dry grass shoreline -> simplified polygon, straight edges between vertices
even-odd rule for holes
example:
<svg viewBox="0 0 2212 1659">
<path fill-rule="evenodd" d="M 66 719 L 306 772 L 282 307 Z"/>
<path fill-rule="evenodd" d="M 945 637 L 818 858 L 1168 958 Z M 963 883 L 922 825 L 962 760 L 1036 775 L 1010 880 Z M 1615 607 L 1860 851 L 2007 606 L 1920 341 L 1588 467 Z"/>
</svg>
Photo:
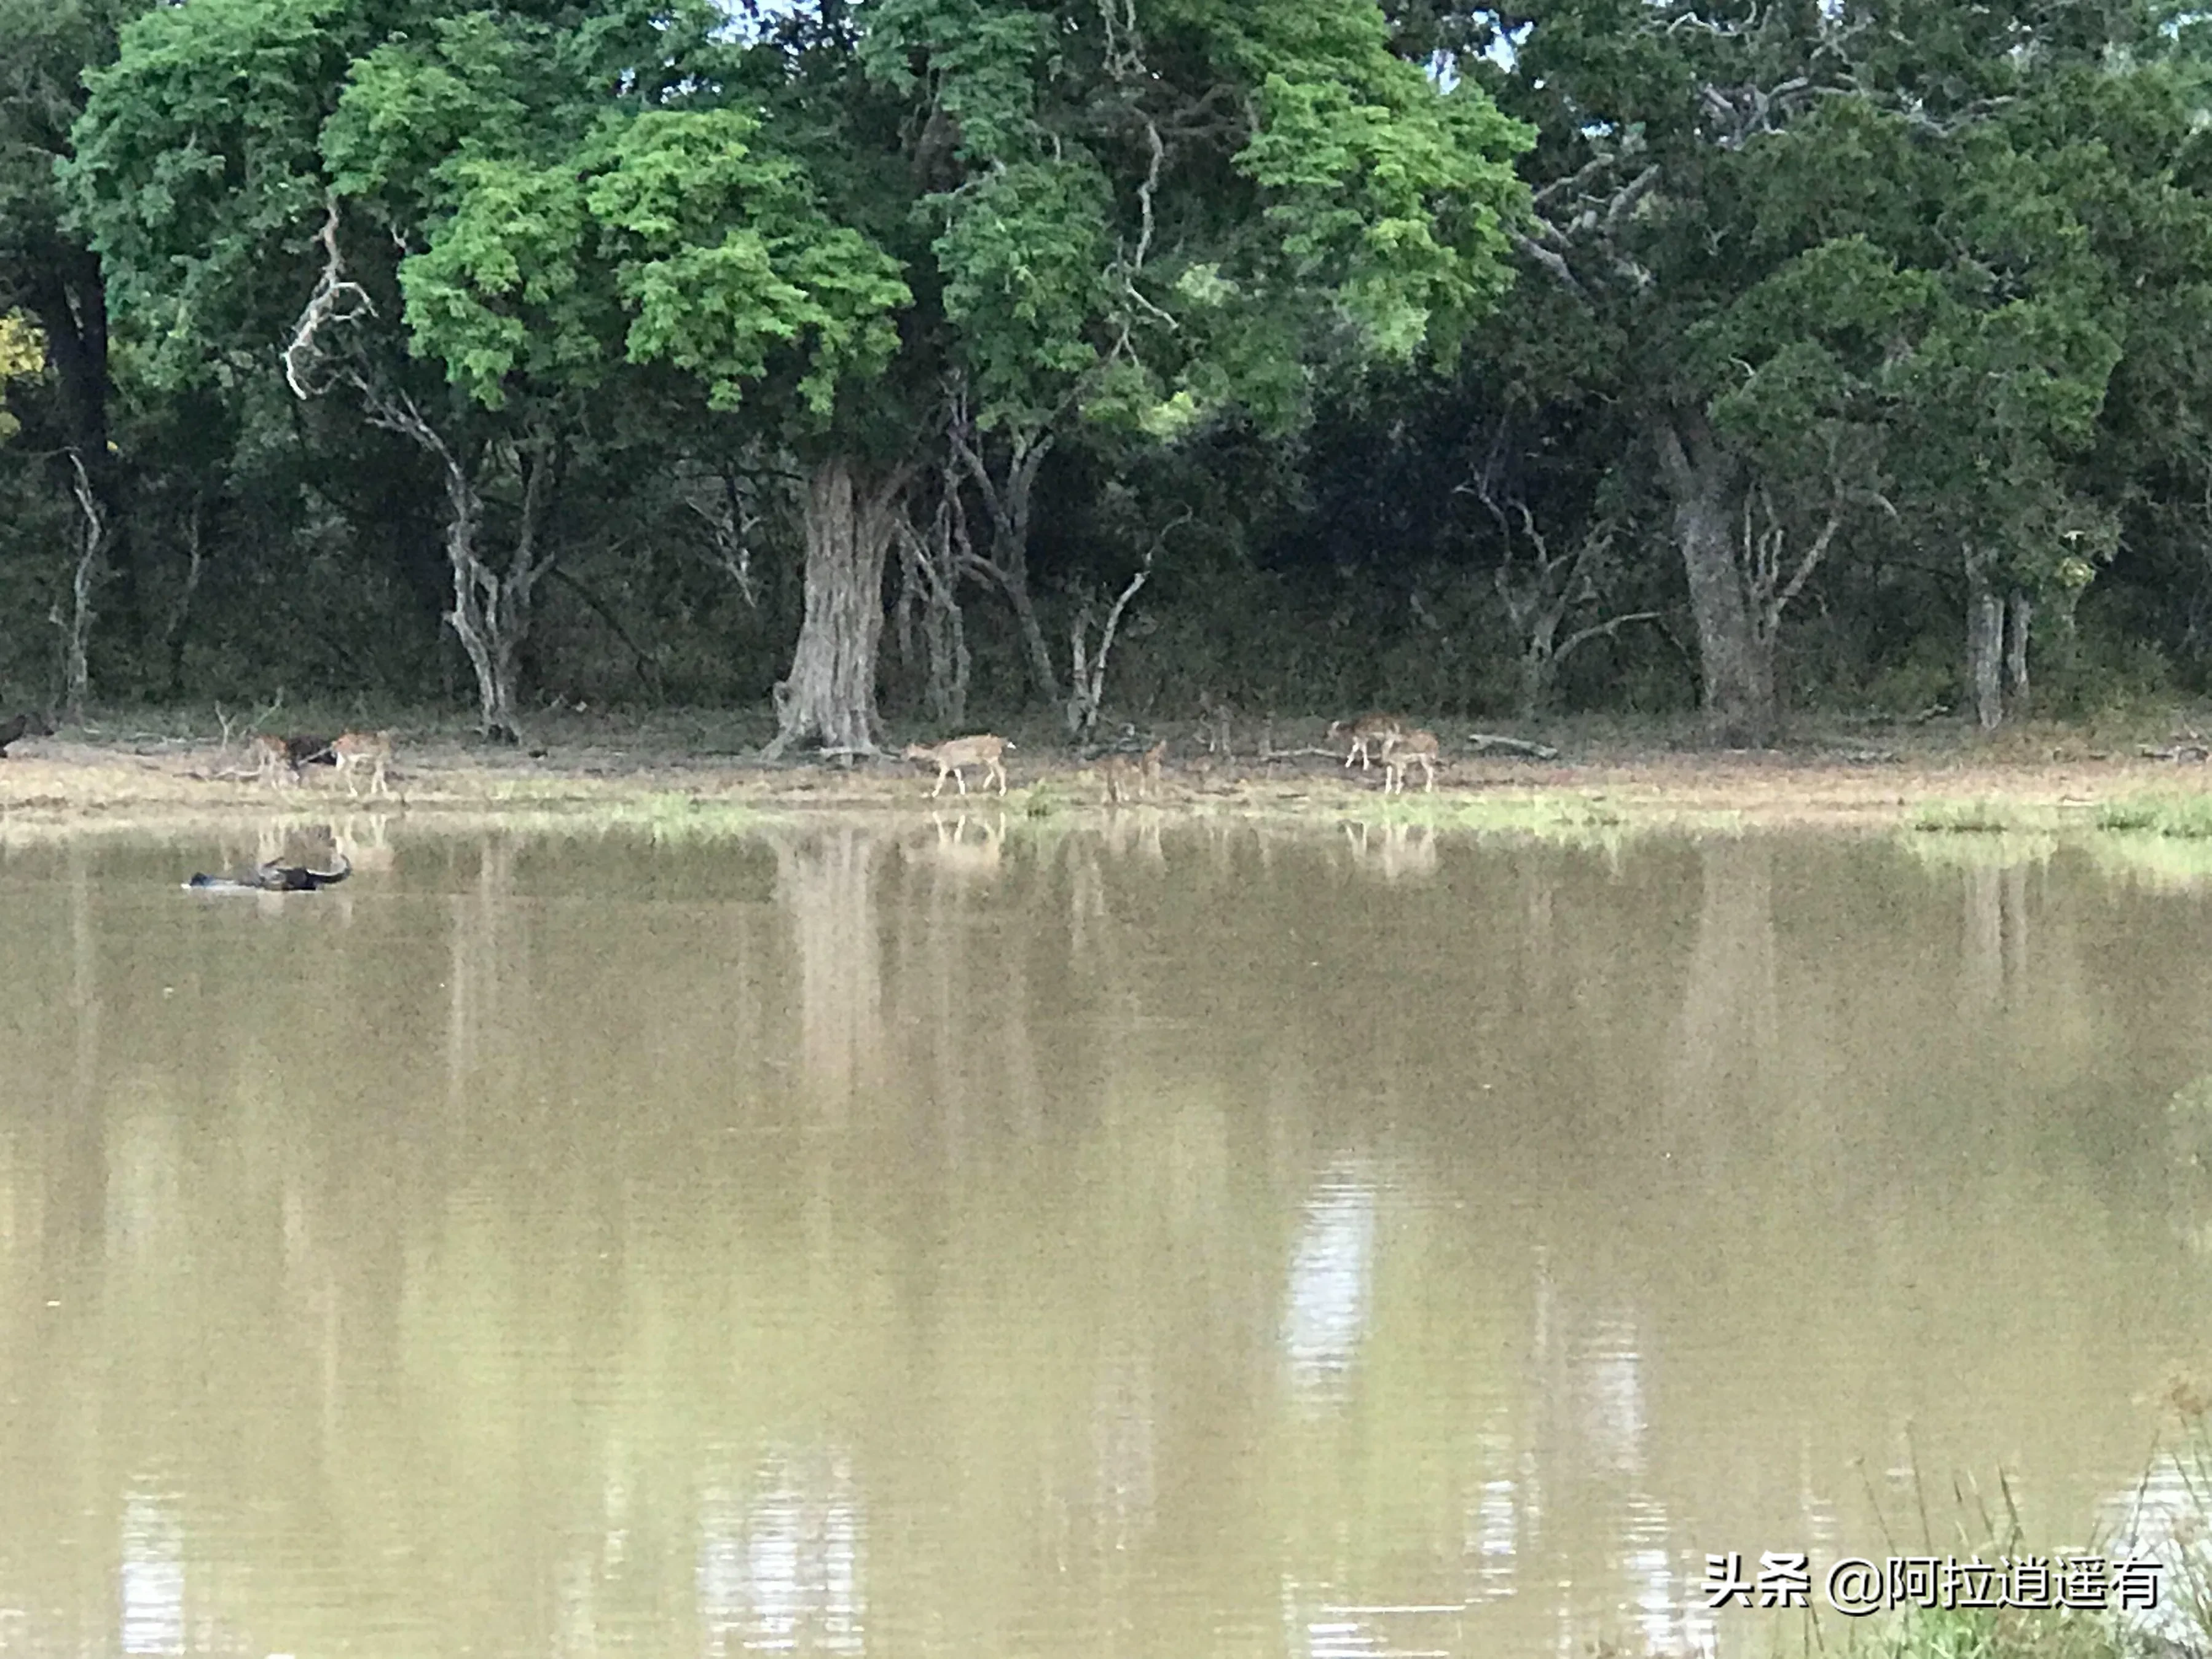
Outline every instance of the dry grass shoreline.
<svg viewBox="0 0 2212 1659">
<path fill-rule="evenodd" d="M 2178 721 L 2163 718 L 2117 729 L 2038 725 L 1982 741 L 1950 726 L 1817 732 L 1779 750 L 1723 752 L 1686 746 L 1686 733 L 1657 726 L 1559 727 L 1540 734 L 1562 751 L 1557 762 L 1469 754 L 1457 722 L 1443 730 L 1448 763 L 1434 793 L 1383 797 L 1381 770 L 1348 769 L 1323 751 L 1319 720 L 1237 732 L 1235 753 L 1207 753 L 1190 733 L 1173 731 L 1162 787 L 1136 809 L 1188 813 L 1466 822 L 1554 810 L 1597 814 L 1626 824 L 1721 821 L 1749 826 L 1898 826 L 1949 803 L 1983 802 L 2065 819 L 2135 799 L 2212 796 L 2212 764 L 2145 757 L 2145 748 L 2171 748 Z M 533 752 L 476 744 L 457 731 L 399 727 L 399 750 L 390 799 L 354 799 L 328 768 L 309 767 L 300 787 L 276 788 L 244 775 L 245 754 L 173 717 L 116 718 L 17 744 L 0 766 L 0 821 L 48 827 L 157 827 L 257 817 L 388 811 L 412 815 L 612 814 L 669 802 L 784 817 L 829 811 L 945 811 L 964 805 L 951 787 L 933 800 L 931 769 L 889 757 L 848 765 L 805 757 L 765 765 L 743 716 L 678 715 L 630 720 L 605 717 L 548 719 L 532 732 Z M 1011 754 L 1012 807 L 1034 813 L 1109 811 L 1100 759 L 1068 751 L 1040 735 Z"/>
</svg>

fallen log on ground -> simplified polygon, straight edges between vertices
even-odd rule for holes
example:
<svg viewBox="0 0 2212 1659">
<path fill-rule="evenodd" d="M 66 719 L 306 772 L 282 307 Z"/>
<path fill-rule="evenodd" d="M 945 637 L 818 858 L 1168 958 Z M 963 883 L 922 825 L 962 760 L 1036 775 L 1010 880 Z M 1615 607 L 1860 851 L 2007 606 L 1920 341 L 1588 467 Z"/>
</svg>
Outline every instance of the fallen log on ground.
<svg viewBox="0 0 2212 1659">
<path fill-rule="evenodd" d="M 1477 753 L 1498 751 L 1548 762 L 1559 758 L 1559 751 L 1551 745 L 1504 735 L 1475 732 L 1468 734 L 1467 740 Z"/>
</svg>

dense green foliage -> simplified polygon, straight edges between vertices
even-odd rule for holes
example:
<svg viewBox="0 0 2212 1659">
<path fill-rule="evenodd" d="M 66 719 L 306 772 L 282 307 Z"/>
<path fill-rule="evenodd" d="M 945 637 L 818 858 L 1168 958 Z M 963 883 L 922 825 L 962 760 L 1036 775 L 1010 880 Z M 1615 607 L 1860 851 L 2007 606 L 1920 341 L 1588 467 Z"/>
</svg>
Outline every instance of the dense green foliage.
<svg viewBox="0 0 2212 1659">
<path fill-rule="evenodd" d="M 1722 734 L 1763 737 L 1790 705 L 1863 709 L 2056 708 L 2212 681 L 2212 149 L 2201 27 L 2123 0 L 1990 4 L 1532 0 L 1503 11 L 1429 0 L 823 0 L 804 6 L 410 0 L 0 1 L 0 701 L 334 696 L 467 702 L 496 730 L 532 700 L 758 702 L 791 670 L 803 611 L 834 632 L 836 570 L 891 627 L 880 664 L 870 622 L 854 658 L 895 716 L 945 725 L 982 706 L 1066 700 L 1073 728 L 1118 595 L 1106 712 L 1134 720 L 1222 702 L 1257 710 L 1709 708 Z"/>
</svg>

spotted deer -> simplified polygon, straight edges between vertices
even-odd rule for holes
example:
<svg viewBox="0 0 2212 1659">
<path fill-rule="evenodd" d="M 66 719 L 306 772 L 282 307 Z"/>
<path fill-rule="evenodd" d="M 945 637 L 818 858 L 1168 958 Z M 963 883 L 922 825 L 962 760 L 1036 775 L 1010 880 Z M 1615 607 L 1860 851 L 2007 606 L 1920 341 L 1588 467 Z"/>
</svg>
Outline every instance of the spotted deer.
<svg viewBox="0 0 2212 1659">
<path fill-rule="evenodd" d="M 252 775 L 257 782 L 265 782 L 276 787 L 298 784 L 301 781 L 298 765 L 285 738 L 273 734 L 257 734 L 249 742 L 247 753 L 252 765 Z"/>
<path fill-rule="evenodd" d="M 356 772 L 365 765 L 370 770 L 369 795 L 390 793 L 386 770 L 393 757 L 394 747 L 392 734 L 388 730 L 373 732 L 347 732 L 329 745 L 338 771 L 345 780 L 349 795 L 357 795 Z"/>
<path fill-rule="evenodd" d="M 1168 747 L 1167 738 L 1162 738 L 1141 755 L 1139 763 L 1147 793 L 1157 793 L 1161 784 L 1163 769 Z"/>
<path fill-rule="evenodd" d="M 1385 773 L 1385 793 L 1403 793 L 1405 774 L 1413 765 L 1419 765 L 1425 775 L 1425 791 L 1433 793 L 1435 770 L 1440 761 L 1440 746 L 1434 733 L 1417 728 L 1384 739 L 1382 753 Z"/>
<path fill-rule="evenodd" d="M 1001 796 L 1007 792 L 1007 777 L 1001 759 L 1004 751 L 1016 745 L 995 735 L 981 734 L 950 740 L 935 745 L 909 744 L 904 751 L 904 759 L 933 762 L 939 769 L 931 798 L 937 798 L 947 776 L 954 778 L 963 795 L 968 793 L 964 777 L 964 769 L 983 769 L 986 782 L 995 775 Z"/>
<path fill-rule="evenodd" d="M 1347 768 L 1356 761 L 1363 769 L 1370 769 L 1371 750 L 1383 745 L 1408 729 L 1404 720 L 1395 715 L 1370 714 L 1348 722 L 1341 720 L 1333 722 L 1328 730 L 1329 741 L 1349 740 L 1350 746 L 1344 763 Z"/>
<path fill-rule="evenodd" d="M 1121 804 L 1133 797 L 1148 799 L 1158 792 L 1167 744 L 1164 738 L 1138 756 L 1115 755 L 1107 757 L 1102 766 L 1109 803 Z"/>
</svg>

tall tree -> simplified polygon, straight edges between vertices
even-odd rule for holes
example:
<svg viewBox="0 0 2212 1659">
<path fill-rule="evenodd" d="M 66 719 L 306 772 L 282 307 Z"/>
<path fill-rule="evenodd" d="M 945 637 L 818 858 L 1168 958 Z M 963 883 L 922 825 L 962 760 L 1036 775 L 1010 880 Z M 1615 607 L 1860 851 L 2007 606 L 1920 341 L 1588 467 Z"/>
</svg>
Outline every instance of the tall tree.
<svg viewBox="0 0 2212 1659">
<path fill-rule="evenodd" d="M 54 455 L 52 481 L 76 503 L 80 524 L 75 605 L 68 622 L 70 673 L 64 700 L 80 714 L 89 686 L 84 647 L 99 579 L 112 566 L 122 576 L 120 613 L 134 635 L 138 631 L 137 563 L 128 538 L 126 467 L 110 444 L 112 386 L 106 289 L 100 257 L 67 222 L 55 179 L 55 167 L 70 155 L 72 127 L 84 104 L 84 74 L 112 59 L 119 22 L 139 9 L 136 0 L 0 0 L 0 314 L 16 310 L 37 320 L 53 390 L 41 432 L 32 441 Z"/>
<path fill-rule="evenodd" d="M 811 70 L 782 82 L 836 117 L 804 123 L 863 153 L 890 136 L 897 169 L 817 167 L 852 192 L 835 198 L 854 222 L 878 224 L 907 263 L 916 298 L 884 390 L 908 414 L 907 466 L 923 458 L 913 432 L 937 431 L 941 501 L 964 500 L 959 520 L 982 526 L 954 573 L 982 577 L 1008 600 L 1033 685 L 1049 696 L 1060 690 L 1033 595 L 1027 544 L 1036 481 L 1048 454 L 1075 432 L 1163 442 L 1233 406 L 1283 425 L 1303 416 L 1310 369 L 1326 357 L 1446 352 L 1487 312 L 1508 279 L 1504 226 L 1522 198 L 1508 162 L 1525 137 L 1474 87 L 1447 92 L 1392 52 L 1383 16 L 1370 0 L 1314 0 L 1245 9 L 1169 3 L 1036 6 L 1012 0 L 879 0 L 803 15 L 780 37 Z M 830 641 L 875 628 L 874 558 L 830 592 L 810 584 L 808 627 L 784 698 L 779 744 L 832 728 L 856 734 L 872 717 L 806 665 L 840 659 Z"/>
<path fill-rule="evenodd" d="M 2087 449 L 2122 341 L 2113 322 L 2118 250 L 2100 248 L 2087 203 L 2068 185 L 2087 153 L 2057 137 L 2043 112 L 2082 77 L 2113 75 L 2106 52 L 2134 37 L 2134 14 L 2089 0 L 2051 7 L 1629 5 L 1613 0 L 1549 0 L 1496 22 L 1510 64 L 1475 68 L 1540 128 L 1535 223 L 1521 252 L 1623 339 L 1626 394 L 1641 415 L 1674 521 L 1714 732 L 1727 741 L 1765 741 L 1777 724 L 1776 647 L 1784 611 L 1834 551 L 1898 532 L 1949 542 L 1978 594 L 2039 584 L 2037 548 L 2099 533 L 2063 464 Z"/>
<path fill-rule="evenodd" d="M 128 276 L 121 292 L 178 378 L 259 370 L 288 336 L 284 372 L 301 396 L 342 386 L 359 397 L 370 422 L 409 439 L 432 464 L 443 495 L 453 601 L 447 619 L 470 657 L 486 731 L 511 738 L 534 590 L 555 558 L 551 514 L 580 409 L 614 374 L 659 364 L 681 371 L 709 407 L 734 406 L 749 384 L 780 380 L 794 404 L 826 418 L 841 375 L 882 362 L 893 343 L 885 319 L 907 296 L 887 256 L 818 211 L 802 168 L 764 143 L 757 113 L 702 75 L 720 16 L 620 9 L 545 22 L 524 14 L 460 11 L 390 16 L 334 3 L 310 12 L 261 0 L 213 0 L 149 16 L 127 33 L 118 66 L 98 78 L 70 179 L 94 239 Z"/>
</svg>

